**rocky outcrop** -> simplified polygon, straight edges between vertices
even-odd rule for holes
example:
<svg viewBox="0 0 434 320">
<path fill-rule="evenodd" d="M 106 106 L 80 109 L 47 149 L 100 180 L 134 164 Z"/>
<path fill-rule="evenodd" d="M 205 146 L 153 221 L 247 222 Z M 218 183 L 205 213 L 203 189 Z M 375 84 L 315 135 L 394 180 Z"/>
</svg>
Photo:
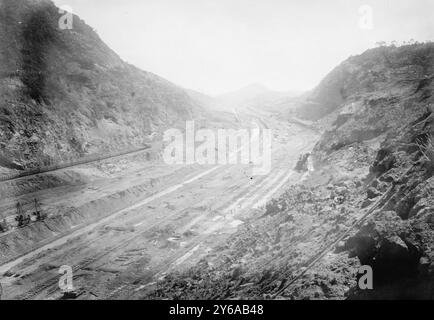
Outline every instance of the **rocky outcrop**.
<svg viewBox="0 0 434 320">
<path fill-rule="evenodd" d="M 421 101 L 432 100 L 431 93 L 433 87 L 434 43 L 424 43 L 397 47 L 393 46 L 370 49 L 360 55 L 351 57 L 329 73 L 297 109 L 299 117 L 312 120 L 317 120 L 333 112 L 341 113 L 341 118 L 335 123 L 339 125 L 344 123 L 347 114 L 361 114 L 364 109 L 382 109 L 386 105 L 397 103 L 400 97 L 410 97 L 417 94 Z M 363 121 L 363 116 L 358 118 Z M 371 121 L 376 121 L 372 116 Z"/>
<path fill-rule="evenodd" d="M 434 275 L 434 173 L 432 169 L 434 163 L 428 154 L 432 151 L 431 137 L 434 133 L 434 123 L 433 112 L 429 110 L 419 118 L 407 124 L 405 128 L 388 137 L 382 144 L 372 165 L 367 180 L 371 181 L 367 189 L 367 198 L 377 198 L 384 194 L 385 198 L 381 207 L 375 212 L 367 223 L 352 237 L 346 243 L 346 248 L 352 254 L 358 257 L 361 263 L 372 266 L 375 274 L 375 290 L 369 294 L 360 292 L 352 293 L 352 298 L 397 298 L 401 297 L 412 298 L 434 298 L 427 287 L 432 286 Z M 412 287 L 413 291 L 405 290 Z"/>
<path fill-rule="evenodd" d="M 377 141 L 381 143 L 389 135 L 394 134 L 425 115 L 429 106 L 434 102 L 432 91 L 434 87 L 432 82 L 434 71 L 434 43 L 424 43 L 398 47 L 383 47 L 369 50 L 360 55 L 349 58 L 329 74 L 306 99 L 307 102 L 300 104 L 297 110 L 298 116 L 310 120 L 317 120 L 330 122 L 314 151 L 317 161 L 322 161 L 329 155 L 347 146 L 355 145 L 362 142 Z"/>
<path fill-rule="evenodd" d="M 349 149 L 357 148 L 359 155 L 366 153 L 360 145 L 368 145 L 375 150 L 375 156 L 364 178 L 365 188 L 365 199 L 359 208 L 366 210 L 380 200 L 379 206 L 369 220 L 345 244 L 346 249 L 363 263 L 373 267 L 378 291 L 387 286 L 395 286 L 396 292 L 403 292 L 398 287 L 408 279 L 413 279 L 413 287 L 422 275 L 427 276 L 426 270 L 433 260 L 432 251 L 434 247 L 432 227 L 430 223 L 434 211 L 433 192 L 433 174 L 432 139 L 434 131 L 432 101 L 434 62 L 434 43 L 427 43 L 396 47 L 385 47 L 369 50 L 361 55 L 348 59 L 329 74 L 313 92 L 307 105 L 298 107 L 299 116 L 314 120 L 325 116 L 334 117 L 335 121 L 325 132 L 315 147 L 313 154 L 318 166 L 335 164 L 340 155 L 348 154 Z"/>
</svg>

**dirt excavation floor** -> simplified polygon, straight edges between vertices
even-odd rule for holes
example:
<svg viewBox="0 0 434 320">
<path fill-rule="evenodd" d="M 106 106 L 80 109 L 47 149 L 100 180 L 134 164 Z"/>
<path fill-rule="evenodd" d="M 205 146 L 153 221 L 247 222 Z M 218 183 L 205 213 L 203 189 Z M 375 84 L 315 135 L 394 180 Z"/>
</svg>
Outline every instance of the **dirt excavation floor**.
<svg viewBox="0 0 434 320">
<path fill-rule="evenodd" d="M 434 297 L 433 262 L 434 194 L 433 163 L 421 156 L 419 149 L 410 143 L 432 116 L 428 115 L 411 122 L 408 130 L 401 130 L 388 138 L 382 136 L 344 146 L 326 156 L 321 166 L 315 166 L 315 170 L 304 174 L 300 183 L 285 186 L 286 190 L 262 207 L 254 208 L 238 215 L 238 219 L 245 222 L 227 237 L 219 238 L 210 247 L 208 254 L 190 261 L 155 280 L 142 284 L 130 297 L 138 299 L 430 299 Z M 361 290 L 358 285 L 361 265 L 373 266 L 373 290 Z"/>
<path fill-rule="evenodd" d="M 259 126 L 273 129 L 272 169 L 268 175 L 251 177 L 251 165 L 204 166 L 194 165 L 166 165 L 157 159 L 146 161 L 150 155 L 142 154 L 117 158 L 6 182 L 0 184 L 2 194 L 0 205 L 4 219 L 12 219 L 17 200 L 30 211 L 34 198 L 40 200 L 42 212 L 47 215 L 44 220 L 33 222 L 22 228 L 15 228 L 0 234 L 0 268 L 3 299 L 59 299 L 65 296 L 59 288 L 59 267 L 66 265 L 72 267 L 74 292 L 71 297 L 78 299 L 134 299 L 155 295 L 156 286 L 170 275 L 192 268 L 205 257 L 223 257 L 234 240 L 233 235 L 251 237 L 256 233 L 246 233 L 268 200 L 279 196 L 285 189 L 303 179 L 306 174 L 292 171 L 300 155 L 311 150 L 318 137 L 317 133 L 304 127 L 279 120 L 276 115 L 243 115 L 245 121 L 255 121 Z M 244 253 L 268 248 L 259 249 L 256 245 L 243 248 Z"/>
</svg>

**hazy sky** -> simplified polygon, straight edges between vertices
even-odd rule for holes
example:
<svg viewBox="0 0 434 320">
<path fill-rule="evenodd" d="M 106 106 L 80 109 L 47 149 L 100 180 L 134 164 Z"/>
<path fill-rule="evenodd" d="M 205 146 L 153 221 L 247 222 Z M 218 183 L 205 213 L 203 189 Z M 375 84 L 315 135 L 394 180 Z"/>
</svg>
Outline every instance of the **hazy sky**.
<svg viewBox="0 0 434 320">
<path fill-rule="evenodd" d="M 351 55 L 360 53 L 373 46 L 377 41 L 408 40 L 412 38 L 419 41 L 434 40 L 434 0 L 378 0 L 374 1 L 342 0 L 148 0 L 54 0 L 57 5 L 67 5 L 98 32 L 102 39 L 126 61 L 148 71 L 158 74 L 179 85 L 210 94 L 232 91 L 252 83 L 261 83 L 274 90 L 306 90 L 315 86 L 331 69 Z M 373 14 L 372 29 L 360 28 L 361 15 L 366 18 L 366 11 L 360 14 L 359 10 L 362 5 L 370 5 Z M 365 18 L 363 26 L 370 26 Z"/>
</svg>

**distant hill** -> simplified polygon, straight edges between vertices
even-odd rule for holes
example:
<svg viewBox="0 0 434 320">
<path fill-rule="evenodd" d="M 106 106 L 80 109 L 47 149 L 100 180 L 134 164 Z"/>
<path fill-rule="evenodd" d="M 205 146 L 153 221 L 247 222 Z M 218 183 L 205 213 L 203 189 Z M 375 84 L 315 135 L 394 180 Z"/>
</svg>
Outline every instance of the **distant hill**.
<svg viewBox="0 0 434 320">
<path fill-rule="evenodd" d="M 272 93 L 269 89 L 263 85 L 259 84 L 251 84 L 234 91 L 222 94 L 216 96 L 217 99 L 221 101 L 230 101 L 235 103 L 239 103 L 244 101 L 249 100 L 262 95 Z"/>
<path fill-rule="evenodd" d="M 238 90 L 216 96 L 215 99 L 218 103 L 221 106 L 229 108 L 244 108 L 249 107 L 263 109 L 269 109 L 274 107 L 283 100 L 290 99 L 301 94 L 300 92 L 292 91 L 277 91 L 271 90 L 260 84 L 252 84 Z"/>
</svg>

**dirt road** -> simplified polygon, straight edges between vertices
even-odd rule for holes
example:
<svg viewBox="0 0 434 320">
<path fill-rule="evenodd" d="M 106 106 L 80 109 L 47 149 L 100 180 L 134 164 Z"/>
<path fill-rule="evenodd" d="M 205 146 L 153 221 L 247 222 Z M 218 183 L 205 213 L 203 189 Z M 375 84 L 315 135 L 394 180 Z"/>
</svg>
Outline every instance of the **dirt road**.
<svg viewBox="0 0 434 320">
<path fill-rule="evenodd" d="M 98 218 L 71 226 L 69 231 L 53 235 L 36 247 L 0 265 L 1 281 L 3 288 L 3 299 L 58 299 L 63 295 L 58 285 L 60 276 L 59 269 L 63 264 L 73 268 L 73 285 L 80 298 L 112 299 L 137 298 L 142 290 L 168 272 L 189 266 L 213 250 L 249 218 L 249 212 L 265 204 L 267 200 L 277 195 L 286 186 L 299 180 L 301 176 L 292 170 L 300 154 L 312 148 L 317 136 L 305 128 L 270 117 L 261 117 L 260 121 L 273 130 L 272 170 L 268 175 L 252 177 L 250 165 L 206 166 L 180 166 L 154 165 L 111 178 L 99 178 L 79 186 L 58 186 L 39 191 L 31 195 L 41 197 L 54 216 L 60 208 L 112 195 L 138 186 L 141 193 L 121 209 L 107 215 L 99 211 L 108 210 L 107 206 L 99 208 L 97 203 L 93 206 Z M 12 208 L 12 199 L 0 202 L 0 208 Z M 143 185 L 145 181 L 158 181 L 154 184 Z M 254 119 L 255 115 L 244 115 L 245 119 Z"/>
</svg>

